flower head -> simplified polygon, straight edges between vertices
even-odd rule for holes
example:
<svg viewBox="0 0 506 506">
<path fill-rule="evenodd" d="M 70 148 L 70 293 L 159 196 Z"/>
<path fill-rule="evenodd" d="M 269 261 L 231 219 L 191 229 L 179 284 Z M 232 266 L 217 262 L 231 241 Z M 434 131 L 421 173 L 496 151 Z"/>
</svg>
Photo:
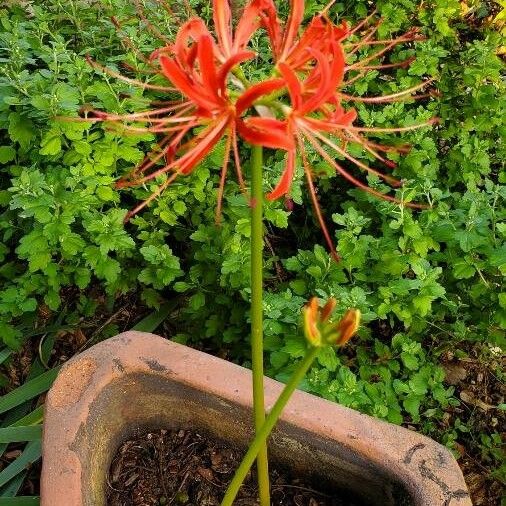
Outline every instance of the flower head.
<svg viewBox="0 0 506 506">
<path fill-rule="evenodd" d="M 386 155 L 390 152 L 406 153 L 407 147 L 384 146 L 369 139 L 370 134 L 411 130 L 434 122 L 396 128 L 376 128 L 357 125 L 357 114 L 353 103 L 386 103 L 407 98 L 421 98 L 430 94 L 412 95 L 428 85 L 430 81 L 390 95 L 372 97 L 354 96 L 345 92 L 345 88 L 372 70 L 410 65 L 411 57 L 398 63 L 383 63 L 383 56 L 398 44 L 422 39 L 415 28 L 394 39 L 376 40 L 375 35 L 382 21 L 372 23 L 374 13 L 352 29 L 344 22 L 335 25 L 327 16 L 330 4 L 301 30 L 305 0 L 290 0 L 290 13 L 285 25 L 279 20 L 274 0 L 249 0 L 236 24 L 232 22 L 229 0 L 213 0 L 214 36 L 201 18 L 193 17 L 182 24 L 173 42 L 148 22 L 138 0 L 134 0 L 145 24 L 164 44 L 147 58 L 136 50 L 137 55 L 145 64 L 144 70 L 149 78 L 159 76 L 168 82 L 164 86 L 150 80 L 145 82 L 121 75 L 90 60 L 93 66 L 118 78 L 146 89 L 166 93 L 173 98 L 144 111 L 127 114 L 115 114 L 89 110 L 90 120 L 121 124 L 126 132 L 150 132 L 161 136 L 157 146 L 135 169 L 117 183 L 118 188 L 156 181 L 159 185 L 148 198 L 129 213 L 128 217 L 136 213 L 154 199 L 178 177 L 188 175 L 212 150 L 221 139 L 225 139 L 225 151 L 218 192 L 217 218 L 220 214 L 222 197 L 230 158 L 232 152 L 239 184 L 244 188 L 238 145 L 238 135 L 251 144 L 286 151 L 286 165 L 276 185 L 266 198 L 273 200 L 288 196 L 298 160 L 304 169 L 312 204 L 330 250 L 335 259 L 339 259 L 319 206 L 307 149 L 318 155 L 339 174 L 357 187 L 382 199 L 412 207 L 425 207 L 418 204 L 404 202 L 371 188 L 337 161 L 336 157 L 344 158 L 365 174 L 374 174 L 395 188 L 401 186 L 402 182 L 355 157 L 347 147 L 351 144 L 358 144 L 388 170 L 396 166 Z M 270 76 L 259 82 L 249 82 L 239 65 L 257 55 L 247 47 L 252 36 L 259 27 L 264 27 L 270 40 L 273 68 Z M 351 62 L 365 47 L 374 48 L 364 57 Z M 124 38 L 128 45 L 135 50 L 134 45 Z"/>
<path fill-rule="evenodd" d="M 349 309 L 339 321 L 335 323 L 331 321 L 331 315 L 337 303 L 336 299 L 330 298 L 323 307 L 320 307 L 318 298 L 313 297 L 303 309 L 304 332 L 306 338 L 311 345 L 315 347 L 321 347 L 327 345 L 344 346 L 359 329 L 361 313 L 358 309 Z"/>
</svg>

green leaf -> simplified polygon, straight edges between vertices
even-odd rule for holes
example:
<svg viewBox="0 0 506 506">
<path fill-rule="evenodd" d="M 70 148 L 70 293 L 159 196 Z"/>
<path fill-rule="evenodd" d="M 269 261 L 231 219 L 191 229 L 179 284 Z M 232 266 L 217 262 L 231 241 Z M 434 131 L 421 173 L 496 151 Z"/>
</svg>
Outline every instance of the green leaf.
<svg viewBox="0 0 506 506">
<path fill-rule="evenodd" d="M 332 372 L 336 370 L 339 364 L 339 360 L 333 347 L 327 346 L 321 349 L 318 355 L 317 359 L 320 364 L 327 369 Z"/>
<path fill-rule="evenodd" d="M 116 260 L 109 257 L 106 257 L 99 260 L 99 261 L 95 267 L 95 271 L 98 277 L 105 279 L 108 283 L 113 283 L 117 280 L 118 276 L 121 271 L 121 267 L 120 263 Z"/>
<path fill-rule="evenodd" d="M 406 352 L 402 352 L 401 355 L 401 359 L 406 368 L 413 371 L 418 369 L 419 367 L 419 362 L 417 357 L 416 356 Z"/>
<path fill-rule="evenodd" d="M 66 234 L 62 236 L 60 240 L 61 242 L 62 248 L 64 252 L 70 255 L 74 255 L 83 250 L 86 244 L 80 235 L 71 232 L 67 232 Z"/>
<path fill-rule="evenodd" d="M 35 409 L 15 422 L 10 425 L 11 427 L 24 426 L 40 424 L 42 422 L 44 413 L 44 405 L 40 405 Z"/>
<path fill-rule="evenodd" d="M 52 131 L 49 131 L 43 138 L 41 142 L 41 146 L 40 153 L 42 155 L 53 156 L 57 154 L 61 151 L 61 139 L 59 134 Z"/>
<path fill-rule="evenodd" d="M 406 411 L 415 419 L 417 419 L 419 415 L 420 403 L 421 399 L 418 395 L 410 394 L 403 400 L 403 405 Z"/>
<path fill-rule="evenodd" d="M 195 312 L 205 305 L 206 299 L 205 294 L 201 292 L 197 292 L 190 298 L 189 305 Z"/>
<path fill-rule="evenodd" d="M 0 487 L 0 505 L 4 497 L 5 498 L 15 498 L 18 494 L 25 480 L 29 470 L 26 470 L 20 473 L 19 473 L 12 479 L 6 484 L 2 487 Z M 5 444 L 1 446 L 6 446 Z"/>
<path fill-rule="evenodd" d="M 166 320 L 169 315 L 175 308 L 179 302 L 178 299 L 175 299 L 162 305 L 159 310 L 153 312 L 149 315 L 136 324 L 132 329 L 133 330 L 144 332 L 153 332 Z"/>
<path fill-rule="evenodd" d="M 456 279 L 467 279 L 473 277 L 475 273 L 475 268 L 471 265 L 464 261 L 457 261 L 453 266 L 453 273 Z"/>
<path fill-rule="evenodd" d="M 0 321 L 0 340 L 6 345 L 10 348 L 14 350 L 18 350 L 21 344 L 22 333 L 17 329 L 11 325 L 4 322 Z"/>
<path fill-rule="evenodd" d="M 27 444 L 22 454 L 15 460 L 0 472 L 0 487 L 4 485 L 18 474 L 35 462 L 41 458 L 41 440 L 37 441 L 33 441 Z"/>
<path fill-rule="evenodd" d="M 0 428 L 0 443 L 7 443 L 27 441 L 31 441 L 40 440 L 42 435 L 42 425 L 34 425 L 32 426 L 19 426 L 3 428 Z"/>
<path fill-rule="evenodd" d="M 430 295 L 418 295 L 413 297 L 412 301 L 413 305 L 418 311 L 421 316 L 426 316 L 430 311 L 432 306 L 432 302 L 434 297 Z"/>
<path fill-rule="evenodd" d="M 275 351 L 271 353 L 270 354 L 269 359 L 271 364 L 275 369 L 279 369 L 283 367 L 288 362 L 290 357 L 287 353 L 279 351 Z"/>
<path fill-rule="evenodd" d="M 40 497 L 36 496 L 19 496 L 17 497 L 4 498 L 0 499 L 0 506 L 40 506 Z"/>
<path fill-rule="evenodd" d="M 175 292 L 181 293 L 185 292 L 191 288 L 191 285 L 185 282 L 181 281 L 174 283 L 173 288 Z"/>
<path fill-rule="evenodd" d="M 296 358 L 303 357 L 306 351 L 306 346 L 305 341 L 301 338 L 288 338 L 285 343 L 281 351 L 288 353 L 292 358 Z"/>
<path fill-rule="evenodd" d="M 14 160 L 16 156 L 16 151 L 13 147 L 9 146 L 1 146 L 0 149 L 0 164 L 5 164 Z"/>
<path fill-rule="evenodd" d="M 28 148 L 35 134 L 35 128 L 31 120 L 24 116 L 16 112 L 12 112 L 9 116 L 9 123 L 8 132 L 13 142 L 18 142 L 23 149 Z"/>
<path fill-rule="evenodd" d="M 12 354 L 12 350 L 8 348 L 4 348 L 4 349 L 0 351 L 0 364 L 1 364 Z M 1 339 L 1 335 L 0 333 L 0 337 Z"/>
<path fill-rule="evenodd" d="M 5 412 L 35 397 L 48 390 L 54 381 L 61 367 L 59 366 L 49 370 L 32 380 L 31 380 L 0 398 L 0 414 Z"/>
</svg>

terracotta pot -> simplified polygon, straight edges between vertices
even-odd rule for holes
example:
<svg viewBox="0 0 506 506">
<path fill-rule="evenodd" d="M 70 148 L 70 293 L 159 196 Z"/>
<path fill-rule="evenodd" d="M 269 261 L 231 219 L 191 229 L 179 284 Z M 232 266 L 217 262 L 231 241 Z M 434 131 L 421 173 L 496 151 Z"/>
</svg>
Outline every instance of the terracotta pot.
<svg viewBox="0 0 506 506">
<path fill-rule="evenodd" d="M 45 414 L 41 487 L 42 506 L 101 506 L 105 504 L 106 477 L 111 460 L 120 444 L 140 428 L 181 427 L 194 428 L 243 448 L 252 436 L 251 375 L 249 370 L 151 334 L 136 332 L 126 332 L 97 345 L 69 361 L 62 370 L 47 397 Z M 329 479 L 336 487 L 350 490 L 372 505 L 412 504 L 422 506 L 466 506 L 471 504 L 462 474 L 456 462 L 447 449 L 430 439 L 406 429 L 383 422 L 298 390 L 291 400 L 269 442 L 271 458 L 291 468 L 302 475 Z M 269 408 L 282 390 L 282 384 L 266 378 L 266 401 Z"/>
</svg>

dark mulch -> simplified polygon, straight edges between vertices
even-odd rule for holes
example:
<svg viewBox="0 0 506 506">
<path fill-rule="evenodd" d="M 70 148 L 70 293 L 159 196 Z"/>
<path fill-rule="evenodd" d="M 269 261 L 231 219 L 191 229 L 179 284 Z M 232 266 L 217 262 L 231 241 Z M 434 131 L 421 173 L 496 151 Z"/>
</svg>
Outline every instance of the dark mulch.
<svg viewBox="0 0 506 506">
<path fill-rule="evenodd" d="M 165 505 L 210 506 L 219 505 L 227 486 L 240 462 L 242 452 L 196 433 L 183 430 L 161 430 L 142 435 L 123 444 L 113 459 L 109 477 L 108 506 L 146 506 Z M 315 490 L 307 480 L 291 477 L 286 473 L 274 468 L 271 472 L 271 505 L 279 506 L 364 506 L 348 498 L 337 499 L 329 496 L 331 492 Z M 235 502 L 237 506 L 257 505 L 257 490 L 254 476 L 250 473 L 247 480 Z"/>
<path fill-rule="evenodd" d="M 458 461 L 464 474 L 474 506 L 498 506 L 504 504 L 503 499 L 506 495 L 504 460 L 500 471 L 500 457 L 492 455 L 492 450 L 483 443 L 480 434 L 498 433 L 502 440 L 506 442 L 506 411 L 497 408 L 506 402 L 506 385 L 504 381 L 504 372 L 506 368 L 506 360 L 500 350 L 484 352 L 484 347 L 467 345 L 467 357 L 458 359 L 450 350 L 443 354 L 441 358 L 446 377 L 445 382 L 455 387 L 455 395 L 462 403 L 457 407 L 448 409 L 443 420 L 448 429 L 455 426 L 457 419 L 466 430 L 459 431 L 455 445 L 460 455 Z M 497 447 L 496 452 L 501 452 Z"/>
</svg>

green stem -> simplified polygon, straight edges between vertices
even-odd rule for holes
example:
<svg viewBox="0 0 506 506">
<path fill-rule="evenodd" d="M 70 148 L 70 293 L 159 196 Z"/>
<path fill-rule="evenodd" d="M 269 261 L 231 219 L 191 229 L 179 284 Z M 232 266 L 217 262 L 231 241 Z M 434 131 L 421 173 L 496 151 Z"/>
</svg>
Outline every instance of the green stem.
<svg viewBox="0 0 506 506">
<path fill-rule="evenodd" d="M 263 350 L 263 248 L 264 244 L 263 235 L 263 151 L 261 146 L 253 146 L 252 150 L 251 171 L 251 295 L 251 346 L 253 385 L 253 399 L 255 430 L 258 431 L 263 425 L 265 418 Z M 267 447 L 265 440 L 257 452 L 257 468 L 260 506 L 270 506 L 270 494 Z"/>
<path fill-rule="evenodd" d="M 321 348 L 311 347 L 307 352 L 283 390 L 266 419 L 260 430 L 257 430 L 255 437 L 249 446 L 248 450 L 236 472 L 231 482 L 221 503 L 221 506 L 232 506 L 239 490 L 258 453 L 266 444 L 267 439 L 279 418 L 285 406 L 296 388 L 307 372 Z"/>
</svg>

